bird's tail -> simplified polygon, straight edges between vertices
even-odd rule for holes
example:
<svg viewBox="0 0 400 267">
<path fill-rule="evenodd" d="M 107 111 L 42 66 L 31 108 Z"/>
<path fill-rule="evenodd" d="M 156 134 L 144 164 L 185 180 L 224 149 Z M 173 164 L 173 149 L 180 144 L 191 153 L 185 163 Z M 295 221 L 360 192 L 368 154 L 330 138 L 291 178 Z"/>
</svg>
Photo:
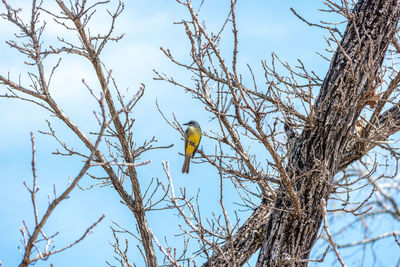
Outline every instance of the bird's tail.
<svg viewBox="0 0 400 267">
<path fill-rule="evenodd" d="M 185 158 L 184 163 L 182 169 L 182 173 L 189 173 L 190 159 L 192 158 L 189 155 L 185 156 Z"/>
</svg>

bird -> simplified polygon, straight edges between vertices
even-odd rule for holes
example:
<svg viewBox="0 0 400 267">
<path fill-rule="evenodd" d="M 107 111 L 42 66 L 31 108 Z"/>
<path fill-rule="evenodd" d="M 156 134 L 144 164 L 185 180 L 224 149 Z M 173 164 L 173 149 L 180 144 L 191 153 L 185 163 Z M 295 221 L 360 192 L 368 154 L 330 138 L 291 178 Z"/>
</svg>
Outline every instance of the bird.
<svg viewBox="0 0 400 267">
<path fill-rule="evenodd" d="M 183 124 L 188 126 L 185 133 L 185 158 L 184 163 L 182 169 L 182 173 L 189 173 L 190 160 L 193 158 L 197 150 L 202 136 L 202 132 L 199 123 L 196 121 L 192 120 L 187 123 Z"/>
</svg>

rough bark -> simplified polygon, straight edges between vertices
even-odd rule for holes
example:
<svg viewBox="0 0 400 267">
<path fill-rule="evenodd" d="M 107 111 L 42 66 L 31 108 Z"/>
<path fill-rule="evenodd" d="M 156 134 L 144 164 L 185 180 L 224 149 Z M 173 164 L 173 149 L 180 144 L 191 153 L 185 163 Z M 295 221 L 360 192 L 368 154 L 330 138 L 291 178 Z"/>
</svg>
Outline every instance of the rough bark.
<svg viewBox="0 0 400 267">
<path fill-rule="evenodd" d="M 211 257 L 207 262 L 203 264 L 203 267 L 214 266 L 218 266 L 234 262 L 238 265 L 244 265 L 249 259 L 263 244 L 263 238 L 266 234 L 266 229 L 265 225 L 271 210 L 271 205 L 270 200 L 265 199 L 261 202 L 260 206 L 255 209 L 253 213 L 237 231 L 232 239 L 232 244 L 226 244 Z M 346 146 L 348 148 L 341 159 L 337 172 L 345 169 L 354 162 L 361 159 L 365 155 L 373 148 L 375 147 L 376 143 L 372 143 L 368 146 L 363 145 L 366 143 L 351 138 Z M 400 131 L 400 102 L 379 116 L 378 121 L 375 125 L 374 129 L 384 129 L 388 136 Z M 379 136 L 383 139 L 378 139 L 375 141 L 384 141 L 385 136 Z"/>
<path fill-rule="evenodd" d="M 281 266 L 290 265 L 305 266 L 311 250 L 314 244 L 322 219 L 321 210 L 321 198 L 328 199 L 334 175 L 367 153 L 373 146 L 362 146 L 358 141 L 352 141 L 349 147 L 349 136 L 360 113 L 365 104 L 363 98 L 371 89 L 376 75 L 383 61 L 386 51 L 395 31 L 400 13 L 400 3 L 396 0 L 367 0 L 358 2 L 353 12 L 354 22 L 348 25 L 340 45 L 332 59 L 331 64 L 321 89 L 315 108 L 316 113 L 313 125 L 306 128 L 298 139 L 291 155 L 291 164 L 292 175 L 301 181 L 294 184 L 300 199 L 303 213 L 300 217 L 291 212 L 293 206 L 284 189 L 278 194 L 272 210 L 264 201 L 260 206 L 237 232 L 233 239 L 233 245 L 227 244 L 221 248 L 224 253 L 218 252 L 203 266 L 219 266 L 227 263 L 244 264 L 264 242 L 258 259 L 257 266 Z M 378 122 L 380 128 L 391 124 L 388 135 L 393 134 L 399 128 L 393 128 L 394 124 L 388 122 L 399 116 L 399 109 L 397 105 L 380 116 Z"/>
<path fill-rule="evenodd" d="M 340 161 L 345 151 L 346 143 L 358 117 L 365 104 L 363 97 L 374 89 L 373 84 L 395 31 L 400 14 L 400 3 L 396 0 L 365 0 L 358 2 L 353 11 L 354 20 L 348 24 L 343 39 L 332 59 L 330 67 L 322 85 L 315 107 L 315 117 L 312 124 L 303 130 L 292 151 L 289 169 L 297 180 L 295 187 L 301 203 L 302 215 L 297 217 L 291 210 L 293 206 L 284 189 L 279 192 L 270 215 L 266 223 L 266 234 L 256 266 L 286 266 L 295 264 L 299 266 L 308 265 L 306 261 L 315 242 L 322 219 L 321 200 L 329 197 L 334 175 L 340 166 Z"/>
</svg>

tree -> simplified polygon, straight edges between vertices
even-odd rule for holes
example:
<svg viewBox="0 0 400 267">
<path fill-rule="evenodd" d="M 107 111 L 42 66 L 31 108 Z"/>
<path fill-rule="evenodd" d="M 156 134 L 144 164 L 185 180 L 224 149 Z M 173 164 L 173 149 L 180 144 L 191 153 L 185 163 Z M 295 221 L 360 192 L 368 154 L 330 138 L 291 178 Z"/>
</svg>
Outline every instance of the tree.
<svg viewBox="0 0 400 267">
<path fill-rule="evenodd" d="M 157 181 L 153 193 L 148 193 L 150 187 L 142 187 L 136 168 L 149 162 L 137 160 L 146 152 L 155 149 L 166 149 L 171 146 L 155 146 L 155 138 L 138 145 L 134 139 L 132 111 L 143 94 L 144 85 L 126 102 L 112 73 L 102 61 L 101 54 L 108 41 L 119 41 L 123 36 L 114 36 L 115 22 L 125 6 L 120 2 L 114 12 L 108 12 L 112 21 L 106 34 L 92 34 L 88 22 L 105 1 L 90 5 L 83 0 L 68 4 L 57 0 L 58 12 L 43 8 L 41 3 L 33 1 L 30 21 L 25 23 L 17 10 L 3 0 L 6 12 L 1 15 L 19 28 L 23 42 L 9 41 L 9 45 L 27 57 L 37 71 L 28 73 L 32 82 L 28 87 L 5 76 L 0 76 L 0 81 L 10 92 L 3 97 L 15 98 L 35 103 L 59 118 L 81 141 L 87 148 L 87 152 L 77 152 L 60 140 L 49 123 L 48 134 L 58 140 L 64 154 L 81 157 L 86 161 L 82 169 L 63 194 L 53 200 L 42 218 L 36 211 L 35 195 L 37 191 L 35 161 L 32 161 L 33 187 L 26 186 L 32 197 L 35 219 L 33 231 L 24 230 L 24 256 L 20 266 L 27 266 L 69 248 L 84 239 L 88 233 L 104 216 L 86 230 L 80 239 L 61 249 L 49 249 L 50 239 L 43 233 L 43 226 L 53 211 L 68 195 L 92 166 L 101 166 L 107 177 L 93 177 L 105 185 L 111 185 L 135 218 L 146 266 L 156 266 L 161 263 L 155 247 L 159 249 L 166 265 L 179 266 L 200 263 L 199 254 L 205 257 L 204 266 L 241 266 L 259 249 L 257 266 L 304 266 L 313 261 L 323 261 L 330 247 L 341 265 L 345 265 L 338 248 L 342 246 L 335 241 L 341 232 L 332 234 L 328 227 L 327 201 L 343 206 L 332 213 L 345 212 L 357 215 L 356 222 L 385 214 L 398 221 L 400 217 L 395 197 L 398 192 L 397 166 L 398 148 L 389 141 L 398 131 L 400 114 L 397 94 L 400 76 L 396 70 L 397 55 L 400 51 L 396 33 L 400 12 L 400 3 L 395 0 L 361 0 L 354 4 L 347 1 L 325 1 L 326 12 L 340 15 L 347 22 L 345 30 L 335 22 L 311 23 L 293 10 L 294 15 L 310 26 L 325 29 L 329 35 L 327 41 L 332 53 L 329 70 L 323 79 L 307 69 L 300 60 L 296 69 L 272 54 L 272 63 L 263 62 L 266 84 L 260 87 L 250 65 L 248 74 L 242 74 L 238 60 L 239 40 L 236 17 L 236 1 L 232 0 L 226 20 L 216 34 L 208 31 L 200 16 L 204 1 L 196 9 L 190 1 L 176 1 L 187 9 L 190 19 L 181 21 L 191 47 L 189 62 L 177 60 L 169 49 L 161 48 L 166 57 L 192 75 L 194 84 L 187 84 L 156 70 L 156 79 L 165 81 L 182 88 L 203 104 L 211 119 L 219 126 L 218 130 L 206 133 L 209 143 L 215 143 L 215 153 L 199 149 L 200 161 L 215 167 L 219 175 L 221 216 L 203 220 L 195 201 L 184 190 L 176 191 L 168 163 L 162 163 L 168 182 Z M 88 60 L 96 74 L 101 89 L 97 91 L 84 81 L 85 86 L 97 101 L 99 130 L 90 138 L 64 113 L 51 94 L 50 81 L 59 64 L 46 74 L 43 62 L 48 56 L 76 54 Z M 178 212 L 185 224 L 181 229 L 185 241 L 197 240 L 199 244 L 196 252 L 184 250 L 180 256 L 172 247 L 162 244 L 149 227 L 147 212 L 159 209 L 171 209 Z M 50 15 L 55 22 L 79 35 L 79 43 L 60 37 L 61 46 L 44 47 L 40 39 L 46 25 L 40 26 L 40 12 Z M 223 199 L 224 183 L 229 180 L 242 199 L 243 205 L 255 211 L 240 227 L 229 218 Z M 118 225 L 113 230 L 116 241 L 114 248 L 121 266 L 132 266 L 126 253 L 119 245 L 118 231 L 127 231 Z M 394 173 L 386 172 L 377 158 L 370 162 L 374 150 L 391 157 Z M 325 240 L 328 246 L 320 259 L 310 259 L 310 254 L 317 240 Z M 233 38 L 231 55 L 220 47 L 222 35 L 231 29 Z M 380 237 L 369 237 L 348 246 L 364 245 L 390 235 L 394 236 L 393 243 L 398 242 L 396 231 Z M 176 118 L 171 119 L 159 108 L 164 119 L 185 138 L 183 129 Z M 357 203 L 352 200 L 355 192 L 368 191 L 367 197 Z M 250 141 L 263 149 L 262 157 L 247 146 Z M 367 205 L 374 202 L 382 209 L 372 213 Z M 392 63 L 384 58 L 392 53 Z M 283 67 L 287 74 L 281 74 L 278 67 Z M 360 172 L 354 174 L 349 170 L 358 168 Z M 361 168 L 354 166 L 355 161 L 361 163 Z M 319 235 L 321 224 L 324 233 Z M 391 43 L 395 50 L 388 50 Z M 35 150 L 32 135 L 33 155 Z"/>
</svg>

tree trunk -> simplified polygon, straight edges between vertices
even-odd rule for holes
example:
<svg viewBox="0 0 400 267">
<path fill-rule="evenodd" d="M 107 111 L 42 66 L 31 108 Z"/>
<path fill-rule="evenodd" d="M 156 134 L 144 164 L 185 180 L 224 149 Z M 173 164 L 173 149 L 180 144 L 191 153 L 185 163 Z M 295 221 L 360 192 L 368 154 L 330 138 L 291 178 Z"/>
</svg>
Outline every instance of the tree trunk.
<svg viewBox="0 0 400 267">
<path fill-rule="evenodd" d="M 314 243 L 322 220 L 321 209 L 321 199 L 329 197 L 333 176 L 367 153 L 374 145 L 365 147 L 358 141 L 347 138 L 365 104 L 364 96 L 374 89 L 373 84 L 376 75 L 383 61 L 388 46 L 393 37 L 400 15 L 400 4 L 395 0 L 358 1 L 353 11 L 354 21 L 349 23 L 341 43 L 332 59 L 331 64 L 323 84 L 315 107 L 316 113 L 313 125 L 307 128 L 298 139 L 292 153 L 290 169 L 296 174 L 292 175 L 302 181 L 294 185 L 301 202 L 303 214 L 300 218 L 288 210 L 292 209 L 292 204 L 283 189 L 278 195 L 272 209 L 269 203 L 263 202 L 240 228 L 232 239 L 232 244 L 226 244 L 219 250 L 213 256 L 204 266 L 243 265 L 263 244 L 258 261 L 257 266 L 279 266 L 290 265 L 305 266 Z M 394 125 L 400 125 L 397 120 L 400 116 L 399 105 L 395 105 L 386 112 L 380 115 L 376 124 L 377 128 L 387 128 L 389 136 L 400 129 L 392 129 Z"/>
<path fill-rule="evenodd" d="M 349 20 L 343 39 L 332 59 L 330 67 L 321 88 L 315 107 L 315 117 L 311 119 L 313 124 L 307 126 L 297 140 L 291 154 L 288 171 L 292 176 L 292 182 L 296 179 L 296 183 L 292 183 L 300 200 L 302 212 L 300 216 L 295 214 L 292 203 L 282 186 L 266 223 L 264 242 L 259 255 L 257 266 L 306 266 L 308 258 L 317 236 L 322 220 L 321 200 L 329 197 L 334 175 L 339 167 L 341 159 L 345 151 L 345 145 L 359 115 L 365 104 L 364 97 L 375 90 L 374 84 L 388 47 L 394 35 L 400 13 L 400 5 L 398 0 L 362 0 L 357 3 L 352 14 L 355 20 Z"/>
<path fill-rule="evenodd" d="M 232 244 L 227 243 L 214 253 L 210 260 L 203 264 L 203 267 L 213 266 L 234 265 L 244 265 L 248 260 L 257 250 L 261 248 L 266 231 L 265 225 L 267 221 L 271 209 L 269 200 L 264 199 L 260 205 L 246 221 L 236 232 L 232 239 Z M 372 129 L 384 129 L 388 136 L 392 135 L 400 130 L 400 103 L 398 103 L 380 115 L 377 122 Z M 347 149 L 341 160 L 338 171 L 343 170 L 369 152 L 377 143 L 372 143 L 367 147 L 363 146 L 364 142 L 352 139 L 346 145 Z M 381 136 L 382 139 L 377 141 L 384 141 L 385 136 Z"/>
<path fill-rule="evenodd" d="M 258 208 L 256 208 L 253 213 L 237 231 L 232 239 L 232 244 L 228 243 L 221 247 L 221 250 L 217 250 L 209 260 L 202 267 L 226 265 L 241 265 L 245 264 L 248 260 L 257 250 L 261 248 L 266 231 L 265 225 L 271 210 L 271 201 L 264 199 Z M 377 143 L 371 143 L 369 146 L 365 147 L 364 142 L 353 139 L 346 144 L 346 152 L 342 157 L 338 171 L 343 170 L 355 161 L 360 160 L 362 156 L 366 155 Z M 384 129 L 388 136 L 392 135 L 400 130 L 400 103 L 398 103 L 380 115 L 377 122 L 372 129 Z M 379 139 L 375 141 L 384 141 L 385 136 L 379 136 L 383 139 Z"/>
</svg>

